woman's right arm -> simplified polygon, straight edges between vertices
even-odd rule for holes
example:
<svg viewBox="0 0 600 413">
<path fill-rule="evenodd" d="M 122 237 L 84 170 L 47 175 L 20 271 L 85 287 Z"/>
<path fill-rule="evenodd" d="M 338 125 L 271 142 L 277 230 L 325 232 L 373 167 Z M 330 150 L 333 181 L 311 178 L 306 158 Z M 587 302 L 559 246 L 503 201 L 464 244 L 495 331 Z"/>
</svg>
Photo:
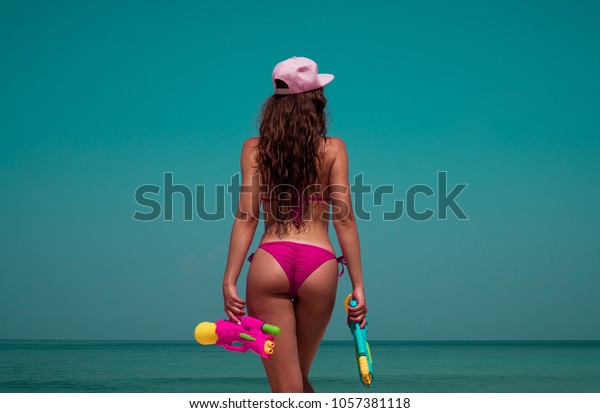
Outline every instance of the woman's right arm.
<svg viewBox="0 0 600 413">
<path fill-rule="evenodd" d="M 361 263 L 360 244 L 355 217 L 353 212 L 349 178 L 348 158 L 345 143 L 340 138 L 331 138 L 335 155 L 330 175 L 330 185 L 333 210 L 332 215 L 333 223 L 342 252 L 346 262 L 353 289 L 353 298 L 358 302 L 357 306 L 348 308 L 349 321 L 360 323 L 361 327 L 365 326 L 367 309 L 364 288 Z"/>
<path fill-rule="evenodd" d="M 238 291 L 236 286 L 246 255 L 251 244 L 258 224 L 260 208 L 259 203 L 259 189 L 255 159 L 257 138 L 249 138 L 243 142 L 241 157 L 242 188 L 240 192 L 237 212 L 234 221 L 230 238 L 229 251 L 222 286 L 224 302 L 224 309 L 230 320 L 239 323 L 239 317 L 244 315 L 245 301 L 238 296 Z"/>
</svg>

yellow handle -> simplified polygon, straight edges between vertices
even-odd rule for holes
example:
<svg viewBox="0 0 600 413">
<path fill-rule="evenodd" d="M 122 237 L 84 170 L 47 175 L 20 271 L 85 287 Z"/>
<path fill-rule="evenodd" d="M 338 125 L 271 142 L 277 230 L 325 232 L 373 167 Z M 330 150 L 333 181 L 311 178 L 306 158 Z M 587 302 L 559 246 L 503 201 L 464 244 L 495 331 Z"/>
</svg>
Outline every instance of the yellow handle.
<svg viewBox="0 0 600 413">
<path fill-rule="evenodd" d="M 349 303 L 352 298 L 352 294 L 350 294 L 345 298 L 344 302 L 344 306 L 346 313 L 348 313 Z"/>
</svg>

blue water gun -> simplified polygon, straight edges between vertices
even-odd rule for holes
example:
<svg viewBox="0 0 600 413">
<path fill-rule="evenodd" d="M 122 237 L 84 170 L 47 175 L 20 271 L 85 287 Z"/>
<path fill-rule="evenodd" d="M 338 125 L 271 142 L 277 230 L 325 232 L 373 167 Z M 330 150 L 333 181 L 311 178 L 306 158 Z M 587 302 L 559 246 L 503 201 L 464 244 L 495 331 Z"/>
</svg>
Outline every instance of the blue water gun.
<svg viewBox="0 0 600 413">
<path fill-rule="evenodd" d="M 367 341 L 368 321 L 368 317 L 365 315 L 366 323 L 365 328 L 360 328 L 360 323 L 347 321 L 354 340 L 355 348 L 355 354 L 357 362 L 360 381 L 367 387 L 370 387 L 374 378 L 371 353 L 369 345 Z M 353 307 L 358 304 L 356 300 L 352 299 L 352 293 L 345 298 L 344 306 L 347 314 L 348 312 L 348 306 Z"/>
</svg>

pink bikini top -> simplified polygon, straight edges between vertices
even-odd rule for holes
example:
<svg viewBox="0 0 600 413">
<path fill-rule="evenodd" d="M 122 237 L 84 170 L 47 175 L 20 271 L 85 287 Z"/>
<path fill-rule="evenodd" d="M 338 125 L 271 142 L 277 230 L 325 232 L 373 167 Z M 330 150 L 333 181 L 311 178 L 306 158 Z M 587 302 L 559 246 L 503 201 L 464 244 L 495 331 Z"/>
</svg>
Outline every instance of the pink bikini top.
<svg viewBox="0 0 600 413">
<path fill-rule="evenodd" d="M 292 206 L 292 213 L 294 221 L 295 227 L 299 229 L 302 218 L 302 202 L 297 206 Z M 305 199 L 307 199 L 310 201 L 330 201 L 332 197 L 309 197 Z M 261 197 L 261 201 L 266 201 L 277 200 L 277 198 Z"/>
</svg>

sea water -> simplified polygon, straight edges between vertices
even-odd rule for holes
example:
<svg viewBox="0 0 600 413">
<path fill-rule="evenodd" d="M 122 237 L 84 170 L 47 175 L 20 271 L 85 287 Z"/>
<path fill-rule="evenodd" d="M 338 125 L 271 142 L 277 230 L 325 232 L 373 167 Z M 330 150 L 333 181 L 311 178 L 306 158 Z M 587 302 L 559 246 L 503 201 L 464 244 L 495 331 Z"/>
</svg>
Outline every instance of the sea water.
<svg viewBox="0 0 600 413">
<path fill-rule="evenodd" d="M 553 342 L 516 341 L 512 342 L 418 342 L 370 341 L 375 379 L 371 388 L 364 387 L 359 380 L 352 341 L 323 342 L 313 363 L 310 380 L 317 392 L 362 393 L 390 392 L 399 393 L 424 392 L 600 392 L 600 341 Z M 0 340 L 0 392 L 208 392 L 212 393 L 235 392 L 270 392 L 260 357 L 250 352 L 242 354 L 229 352 L 218 346 L 202 346 L 192 341 L 34 341 Z"/>
</svg>

